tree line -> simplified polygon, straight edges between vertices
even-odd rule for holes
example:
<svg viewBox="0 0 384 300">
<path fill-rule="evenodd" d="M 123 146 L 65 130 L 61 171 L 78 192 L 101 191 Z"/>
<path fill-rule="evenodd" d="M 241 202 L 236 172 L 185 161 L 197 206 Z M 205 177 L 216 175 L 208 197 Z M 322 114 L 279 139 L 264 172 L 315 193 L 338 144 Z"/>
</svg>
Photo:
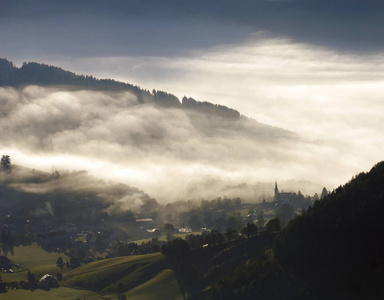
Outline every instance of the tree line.
<svg viewBox="0 0 384 300">
<path fill-rule="evenodd" d="M 85 89 L 105 91 L 128 91 L 136 95 L 139 102 L 144 103 L 150 102 L 163 107 L 175 107 L 190 110 L 192 109 L 201 113 L 214 115 L 225 118 L 236 120 L 240 118 L 239 112 L 222 105 L 213 104 L 208 102 L 201 102 L 191 98 L 183 97 L 181 102 L 175 95 L 162 91 L 157 90 L 149 91 L 128 83 L 121 82 L 110 79 L 98 79 L 89 75 L 80 75 L 54 66 L 32 62 L 24 63 L 20 68 L 16 67 L 12 62 L 0 57 L 0 86 L 7 86 L 18 87 L 28 85 L 36 85 L 49 86 L 62 85 L 75 86 Z"/>
</svg>

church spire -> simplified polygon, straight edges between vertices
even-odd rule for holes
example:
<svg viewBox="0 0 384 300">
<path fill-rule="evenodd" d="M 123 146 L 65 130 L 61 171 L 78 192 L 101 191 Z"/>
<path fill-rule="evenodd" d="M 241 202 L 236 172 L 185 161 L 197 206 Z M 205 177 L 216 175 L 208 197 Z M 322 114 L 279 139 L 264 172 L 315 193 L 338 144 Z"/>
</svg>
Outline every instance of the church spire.
<svg viewBox="0 0 384 300">
<path fill-rule="evenodd" d="M 275 190 L 274 188 L 275 199 L 273 200 L 277 200 L 278 198 L 279 191 L 277 185 L 277 181 L 275 181 Z"/>
</svg>

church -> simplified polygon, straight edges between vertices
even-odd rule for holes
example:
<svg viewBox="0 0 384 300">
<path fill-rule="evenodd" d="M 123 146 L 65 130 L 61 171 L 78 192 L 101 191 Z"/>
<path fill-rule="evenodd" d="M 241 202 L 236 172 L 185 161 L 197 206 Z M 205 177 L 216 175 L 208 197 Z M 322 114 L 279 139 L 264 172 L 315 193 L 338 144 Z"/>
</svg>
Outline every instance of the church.
<svg viewBox="0 0 384 300">
<path fill-rule="evenodd" d="M 278 186 L 277 185 L 277 181 L 275 181 L 274 197 L 274 201 L 281 203 L 289 203 L 296 200 L 298 198 L 298 194 L 290 192 L 279 192 Z"/>
</svg>

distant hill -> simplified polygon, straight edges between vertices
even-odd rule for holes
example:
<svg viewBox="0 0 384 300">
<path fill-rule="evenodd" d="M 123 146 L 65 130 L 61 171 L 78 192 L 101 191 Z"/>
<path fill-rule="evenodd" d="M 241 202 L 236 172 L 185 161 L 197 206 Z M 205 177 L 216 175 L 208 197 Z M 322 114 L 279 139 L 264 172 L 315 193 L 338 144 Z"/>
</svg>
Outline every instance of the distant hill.
<svg viewBox="0 0 384 300">
<path fill-rule="evenodd" d="M 380 162 L 367 173 L 360 173 L 345 185 L 338 188 L 325 198 L 316 202 L 307 212 L 291 221 L 285 230 L 280 233 L 275 242 L 275 249 L 276 255 L 282 266 L 300 278 L 309 285 L 319 299 L 324 299 L 331 295 L 338 299 L 378 299 L 384 297 L 384 220 L 383 216 L 384 206 L 384 162 Z"/>
<path fill-rule="evenodd" d="M 0 61 L 0 86 L 11 86 L 15 87 L 34 84 L 35 85 L 72 85 L 84 88 L 99 90 L 128 90 L 138 92 L 142 90 L 139 87 L 109 79 L 97 79 L 91 76 L 78 75 L 72 72 L 64 70 L 58 67 L 41 64 L 35 62 L 23 63 L 22 67 L 18 68 L 11 61 L 1 58 Z"/>
<path fill-rule="evenodd" d="M 47 157 L 65 154 L 80 157 L 83 162 L 94 158 L 109 166 L 126 170 L 131 168 L 152 174 L 150 169 L 156 161 L 156 168 L 163 174 L 152 177 L 153 183 L 149 185 L 136 177 L 128 184 L 140 187 L 161 201 L 170 201 L 182 198 L 194 199 L 224 196 L 223 186 L 236 184 L 241 181 L 250 183 L 263 168 L 278 168 L 287 167 L 287 157 L 291 157 L 293 147 L 299 149 L 308 143 L 290 131 L 260 123 L 241 114 L 237 111 L 228 107 L 185 97 L 179 100 L 176 96 L 162 91 L 148 91 L 127 83 L 118 82 L 110 79 L 97 79 L 91 76 L 78 75 L 60 68 L 36 63 L 25 63 L 20 67 L 5 59 L 0 59 L 0 88 L 2 95 L 0 102 L 0 135 L 7 144 L 21 151 L 39 152 Z M 206 189 L 202 187 L 208 183 L 210 178 L 224 182 L 216 186 L 209 184 Z M 250 200 L 260 196 L 251 189 L 245 196 Z M 69 160 L 64 169 L 78 169 L 73 160 Z M 187 170 L 188 176 L 174 175 Z M 175 166 L 178 171 L 167 172 Z M 173 180 L 172 176 L 177 176 L 177 181 Z M 234 173 L 236 178 L 231 182 Z"/>
<path fill-rule="evenodd" d="M 234 119 L 240 118 L 240 113 L 223 105 L 217 105 L 207 102 L 203 102 L 197 101 L 192 98 L 183 97 L 182 103 L 175 95 L 160 91 L 153 90 L 152 93 L 137 86 L 127 83 L 116 81 L 112 79 L 98 79 L 92 76 L 79 75 L 69 71 L 64 70 L 58 67 L 33 62 L 23 63 L 22 67 L 18 68 L 10 61 L 0 57 L 0 86 L 7 86 L 18 87 L 28 85 L 55 86 L 63 86 L 63 85 L 75 87 L 82 89 L 109 91 L 128 91 L 137 96 L 140 103 L 151 102 L 161 106 L 170 107 L 178 107 L 197 110 L 200 112 L 214 114 L 227 118 Z"/>
<path fill-rule="evenodd" d="M 91 176 L 85 171 L 64 171 L 49 173 L 23 167 L 16 165 L 12 165 L 9 173 L 0 169 L 0 212 L 33 218 L 54 217 L 55 222 L 66 222 L 70 221 L 76 224 L 85 220 L 90 224 L 93 219 L 103 218 L 106 210 L 111 209 L 110 214 L 119 213 L 120 207 L 116 205 L 117 199 L 125 198 L 127 207 L 138 201 L 144 205 L 149 201 L 157 204 L 156 201 L 138 189 L 121 183 L 106 182 Z"/>
</svg>

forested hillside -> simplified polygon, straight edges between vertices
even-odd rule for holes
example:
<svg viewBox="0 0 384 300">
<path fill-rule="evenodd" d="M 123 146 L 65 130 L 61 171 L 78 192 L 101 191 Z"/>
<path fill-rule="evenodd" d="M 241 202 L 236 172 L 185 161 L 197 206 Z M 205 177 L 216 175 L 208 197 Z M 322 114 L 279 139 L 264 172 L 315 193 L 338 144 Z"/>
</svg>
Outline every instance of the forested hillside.
<svg viewBox="0 0 384 300">
<path fill-rule="evenodd" d="M 85 169 L 94 175 L 123 180 L 130 185 L 139 187 L 160 201 L 167 202 L 183 198 L 211 198 L 225 195 L 233 198 L 239 196 L 250 201 L 261 196 L 264 191 L 247 188 L 239 195 L 234 191 L 223 190 L 228 187 L 245 182 L 251 183 L 264 168 L 280 168 L 284 165 L 293 165 L 287 158 L 292 156 L 292 148 L 302 149 L 308 143 L 293 132 L 261 123 L 242 115 L 238 111 L 224 106 L 183 96 L 182 100 L 169 93 L 157 90 L 148 91 L 126 83 L 80 75 L 56 67 L 35 63 L 25 63 L 20 67 L 5 59 L 0 59 L 0 135 L 7 143 L 3 145 L 25 152 L 52 157 L 62 154 L 79 157 L 86 164 L 92 159 L 99 160 L 104 166 L 92 163 Z M 70 158 L 64 166 L 58 161 L 58 169 L 79 169 Z M 143 177 L 154 172 L 161 172 L 149 180 L 143 181 Z M 129 172 L 129 178 L 121 177 L 128 169 L 144 176 L 133 176 L 134 172 Z M 19 162 L 23 165 L 38 169 L 47 167 Z M 202 188 L 212 178 L 208 188 Z"/>
<path fill-rule="evenodd" d="M 90 76 L 78 75 L 72 72 L 66 71 L 60 68 L 44 64 L 34 63 L 36 62 L 23 63 L 22 67 L 18 68 L 11 62 L 6 59 L 0 59 L 0 86 L 10 86 L 17 87 L 17 86 L 33 84 L 38 85 L 73 85 L 85 88 L 89 88 L 99 90 L 129 90 L 139 92 L 140 88 L 134 86 L 126 83 L 118 82 L 114 80 L 106 79 L 100 80 Z"/>
<path fill-rule="evenodd" d="M 146 103 L 148 102 L 167 107 L 180 107 L 188 109 L 195 109 L 200 112 L 216 114 L 220 116 L 235 119 L 240 118 L 240 113 L 223 105 L 217 105 L 207 102 L 200 102 L 193 99 L 184 97 L 181 103 L 175 95 L 162 91 L 158 91 L 154 90 L 151 92 L 134 85 L 113 80 L 114 79 L 98 79 L 92 76 L 79 75 L 54 66 L 32 62 L 27 63 L 23 63 L 22 67 L 18 68 L 11 62 L 6 59 L 0 58 L 0 86 L 7 86 L 18 87 L 28 85 L 55 86 L 69 86 L 81 89 L 97 90 L 104 91 L 128 91 L 134 94 L 140 103 Z"/>
<path fill-rule="evenodd" d="M 380 162 L 367 173 L 361 173 L 346 184 L 338 188 L 325 198 L 316 202 L 307 212 L 290 222 L 286 229 L 281 232 L 275 242 L 275 253 L 282 266 L 306 282 L 321 300 L 330 295 L 336 295 L 340 299 L 377 299 L 384 296 L 384 220 L 383 216 L 384 206 L 384 162 Z"/>
</svg>

